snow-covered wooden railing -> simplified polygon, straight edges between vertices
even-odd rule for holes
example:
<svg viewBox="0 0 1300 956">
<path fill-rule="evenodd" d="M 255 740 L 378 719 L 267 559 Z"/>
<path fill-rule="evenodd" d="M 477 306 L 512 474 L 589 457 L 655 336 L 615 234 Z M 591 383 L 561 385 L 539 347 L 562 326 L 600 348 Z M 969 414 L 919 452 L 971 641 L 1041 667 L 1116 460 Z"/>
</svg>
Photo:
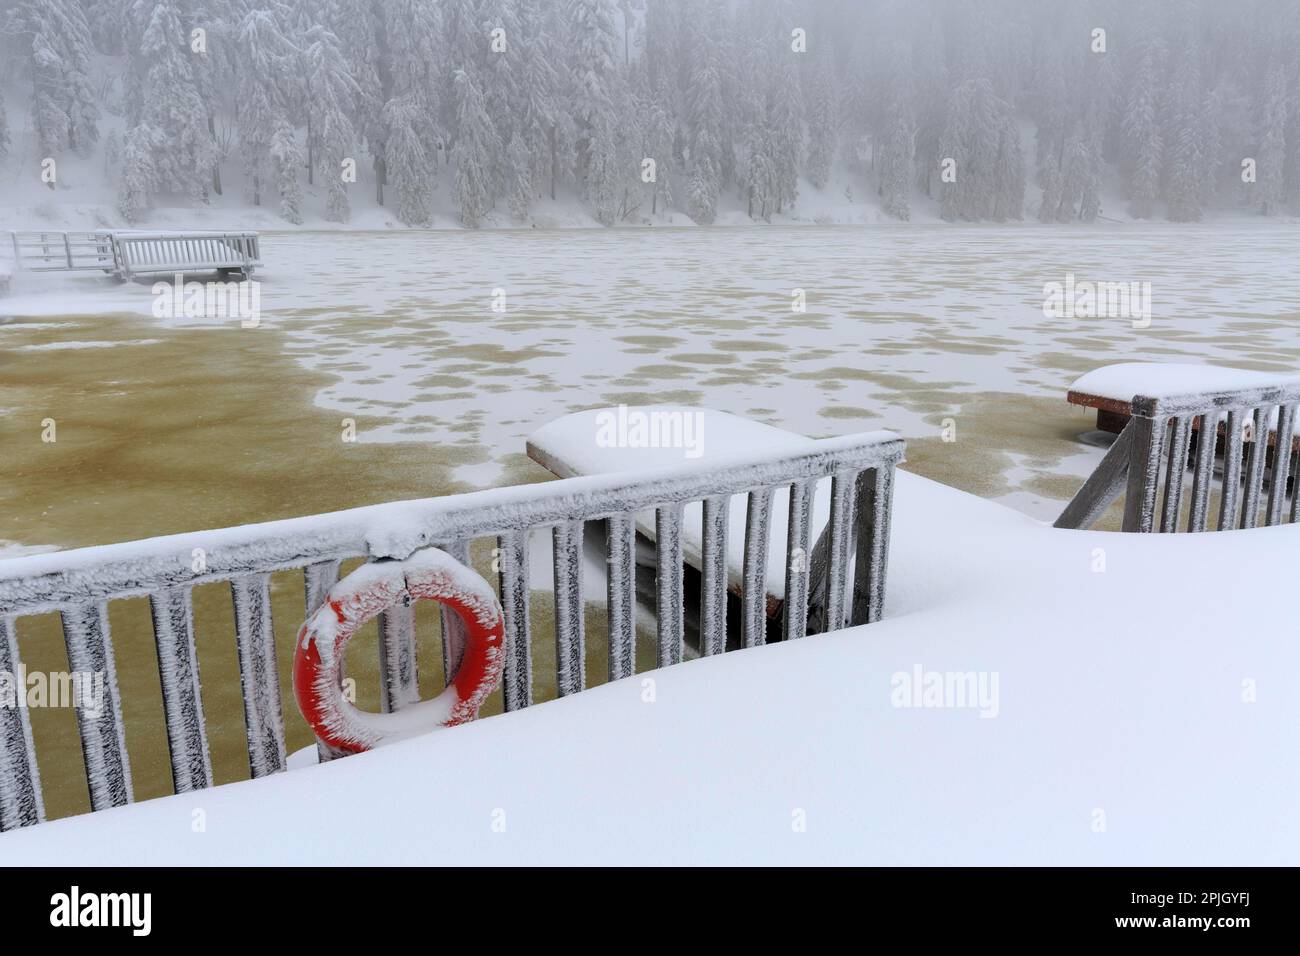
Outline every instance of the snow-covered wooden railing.
<svg viewBox="0 0 1300 956">
<path fill-rule="evenodd" d="M 35 272 L 102 271 L 128 280 L 134 275 L 237 271 L 249 275 L 261 265 L 259 235 L 255 232 L 163 232 L 155 233 L 109 230 L 92 232 L 12 232 L 10 241 L 15 269 Z"/>
<path fill-rule="evenodd" d="M 111 234 L 106 232 L 51 232 L 31 231 L 10 233 L 14 269 L 36 272 L 98 270 L 112 273 L 116 269 Z"/>
<path fill-rule="evenodd" d="M 557 690 L 563 696 L 586 689 L 581 552 L 586 522 L 605 521 L 610 681 L 630 676 L 635 670 L 634 515 L 653 508 L 657 516 L 656 660 L 661 667 L 683 659 L 685 601 L 680 529 L 685 504 L 703 501 L 704 570 L 701 603 L 701 652 L 718 653 L 726 648 L 728 497 L 748 495 L 742 633 L 745 646 L 765 643 L 764 609 L 769 511 L 776 488 L 789 487 L 790 511 L 786 548 L 785 638 L 806 634 L 811 496 L 818 478 L 832 477 L 832 509 L 826 535 L 826 630 L 877 620 L 883 604 L 894 467 L 903 455 L 903 441 L 887 432 L 820 440 L 807 449 L 716 458 L 638 475 L 612 474 L 375 506 L 300 518 L 0 561 L 0 672 L 20 673 L 17 623 L 22 616 L 59 611 L 72 670 L 104 675 L 105 696 L 94 715 L 76 710 L 93 811 L 128 803 L 133 796 L 108 612 L 109 601 L 146 595 L 150 600 L 174 788 L 178 793 L 211 786 L 212 777 L 194 636 L 191 588 L 214 581 L 231 583 L 250 772 L 256 778 L 285 769 L 286 743 L 270 601 L 271 573 L 302 570 L 307 615 L 322 605 L 344 559 L 404 559 L 421 548 L 437 546 L 468 565 L 471 540 L 495 539 L 505 628 L 504 709 L 517 710 L 533 702 L 528 545 L 531 532 L 550 528 L 553 551 Z M 44 818 L 38 765 L 25 705 L 0 709 L 0 830 L 33 824 Z M 381 707 L 393 711 L 418 699 L 413 608 L 396 607 L 380 618 Z M 443 673 L 454 677 L 463 649 L 457 617 L 443 613 Z"/>
<path fill-rule="evenodd" d="M 119 233 L 112 233 L 117 275 L 127 279 L 135 275 L 237 270 L 248 276 L 261 265 L 259 235 L 255 232 L 211 233 L 206 232 L 184 233 Z"/>
<path fill-rule="evenodd" d="M 1300 521 L 1300 487 L 1296 481 L 1296 414 L 1300 399 L 1300 380 L 1291 379 L 1252 388 L 1153 397 L 1138 395 L 1131 400 L 1132 417 L 1097 468 L 1054 524 L 1060 528 L 1089 528 L 1121 494 L 1125 495 L 1123 531 L 1152 532 L 1166 532 L 1207 530 L 1217 445 L 1223 445 L 1217 530 L 1229 530 Z M 1192 482 L 1185 523 L 1180 518 L 1190 457 Z M 1294 487 L 1287 507 L 1288 482 Z M 1269 491 L 1264 497 L 1265 474 Z"/>
</svg>

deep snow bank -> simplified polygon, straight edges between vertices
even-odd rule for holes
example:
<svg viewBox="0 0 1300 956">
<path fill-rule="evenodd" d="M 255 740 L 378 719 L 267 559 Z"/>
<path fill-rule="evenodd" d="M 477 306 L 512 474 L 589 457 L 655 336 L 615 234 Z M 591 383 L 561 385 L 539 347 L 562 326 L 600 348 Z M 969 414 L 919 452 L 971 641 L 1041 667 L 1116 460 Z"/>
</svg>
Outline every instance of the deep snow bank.
<svg viewBox="0 0 1300 956">
<path fill-rule="evenodd" d="M 1292 677 L 1300 663 L 1290 594 L 1300 567 L 1300 525 L 1203 535 L 1145 536 L 1053 530 L 994 504 L 903 473 L 898 482 L 887 621 L 869 627 L 696 661 L 327 765 L 58 822 L 0 837 L 0 858 L 7 863 L 358 863 L 397 864 L 779 862 L 1176 864 L 1295 863 L 1300 856 L 1300 764 L 1293 738 L 1300 711 Z M 919 668 L 928 672 L 976 672 L 997 685 L 995 706 L 939 709 L 896 707 L 896 676 Z M 191 828 L 197 808 L 206 815 L 205 833 Z"/>
</svg>

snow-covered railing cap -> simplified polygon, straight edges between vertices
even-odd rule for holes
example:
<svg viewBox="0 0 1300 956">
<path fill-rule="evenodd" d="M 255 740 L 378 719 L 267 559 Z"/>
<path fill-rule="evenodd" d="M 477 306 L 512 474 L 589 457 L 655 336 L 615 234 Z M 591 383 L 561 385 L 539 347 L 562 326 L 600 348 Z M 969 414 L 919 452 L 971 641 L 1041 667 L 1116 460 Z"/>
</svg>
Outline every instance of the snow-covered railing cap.
<svg viewBox="0 0 1300 956">
<path fill-rule="evenodd" d="M 0 672 L 22 673 L 16 629 L 22 616 L 58 611 L 72 671 L 102 674 L 104 692 L 93 713 L 76 707 L 93 811 L 130 802 L 133 796 L 116 667 L 154 667 L 153 661 L 118 661 L 113 653 L 108 610 L 111 601 L 138 596 L 149 597 L 174 787 L 178 793 L 211 786 L 212 774 L 195 646 L 191 590 L 198 584 L 230 582 L 249 762 L 253 778 L 285 769 L 286 746 L 270 595 L 272 573 L 302 572 L 307 617 L 320 608 L 346 559 L 404 559 L 431 545 L 469 566 L 471 541 L 490 539 L 504 621 L 503 707 L 512 711 L 532 704 L 529 538 L 533 530 L 551 532 L 555 608 L 555 691 L 562 696 L 586 689 L 582 556 L 587 523 L 603 521 L 610 681 L 634 674 L 636 640 L 635 517 L 653 510 L 656 526 L 654 611 L 658 667 L 684 658 L 686 619 L 682 531 L 684 508 L 699 501 L 702 536 L 699 653 L 765 643 L 769 517 L 777 488 L 788 491 L 783 638 L 876 621 L 883 609 L 894 466 L 903 458 L 904 442 L 891 432 L 873 432 L 764 451 L 699 460 L 643 473 L 605 474 L 524 486 L 372 506 L 325 514 L 0 561 Z M 0 707 L 0 830 L 29 825 L 45 818 L 40 779 L 26 706 Z M 399 603 L 379 616 L 380 698 L 384 711 L 396 711 L 418 701 L 414 610 Z M 726 561 L 730 499 L 746 495 L 745 556 L 739 627 L 729 629 Z M 466 647 L 458 617 L 442 614 L 442 670 L 449 684 L 456 676 Z M 819 480 L 830 483 L 830 520 L 812 549 L 812 501 Z"/>
<path fill-rule="evenodd" d="M 1300 404 L 1300 378 L 1290 376 L 1245 388 L 1135 396 L 1130 403 L 1132 417 L 1103 460 L 1055 523 L 1058 528 L 1089 528 L 1122 493 L 1125 497 L 1123 531 L 1155 531 L 1158 509 L 1160 532 L 1207 530 L 1213 484 L 1220 485 L 1217 530 L 1229 530 L 1300 521 L 1300 499 L 1295 478 L 1300 469 L 1295 431 L 1297 408 Z M 1187 470 L 1192 470 L 1192 490 L 1184 507 L 1184 487 Z M 1214 465 L 1216 454 L 1222 454 L 1223 468 L 1217 483 Z"/>
<path fill-rule="evenodd" d="M 1132 414 L 1150 418 L 1202 414 L 1213 410 L 1240 409 L 1252 409 L 1264 405 L 1280 405 L 1300 402 L 1300 378 L 1252 388 L 1150 396 L 1138 395 L 1133 398 L 1131 404 Z"/>
</svg>

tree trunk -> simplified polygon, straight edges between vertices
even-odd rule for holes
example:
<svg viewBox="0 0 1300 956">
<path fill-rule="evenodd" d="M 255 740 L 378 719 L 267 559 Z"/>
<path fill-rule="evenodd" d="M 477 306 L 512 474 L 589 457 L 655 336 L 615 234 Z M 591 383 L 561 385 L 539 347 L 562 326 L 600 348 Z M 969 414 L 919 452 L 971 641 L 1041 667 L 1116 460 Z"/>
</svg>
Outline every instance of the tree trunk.
<svg viewBox="0 0 1300 956">
<path fill-rule="evenodd" d="M 550 130 L 551 173 L 550 182 L 550 198 L 554 201 L 556 197 L 557 157 L 557 142 L 556 129 L 553 125 Z"/>
<path fill-rule="evenodd" d="M 218 195 L 222 195 L 222 185 L 220 175 L 219 163 L 214 163 L 212 170 L 212 177 L 213 191 Z M 209 133 L 215 143 L 216 138 L 214 117 L 209 113 L 208 120 L 208 127 Z"/>
<path fill-rule="evenodd" d="M 383 189 L 385 182 L 384 165 L 381 159 L 375 158 L 373 164 L 373 169 L 376 181 L 376 196 L 377 204 L 382 207 L 384 204 L 384 198 Z"/>
<path fill-rule="evenodd" d="M 306 128 L 307 134 L 307 149 L 306 154 L 307 178 L 309 186 L 314 184 L 314 155 L 313 148 L 312 129 L 310 115 L 308 115 Z"/>
</svg>

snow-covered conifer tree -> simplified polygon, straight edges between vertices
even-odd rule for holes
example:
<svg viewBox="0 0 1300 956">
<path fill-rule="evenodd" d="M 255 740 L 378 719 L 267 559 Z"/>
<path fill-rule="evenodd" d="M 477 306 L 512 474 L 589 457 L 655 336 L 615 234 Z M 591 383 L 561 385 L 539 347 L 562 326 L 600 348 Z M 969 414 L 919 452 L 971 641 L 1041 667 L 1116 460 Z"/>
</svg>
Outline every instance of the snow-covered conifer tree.
<svg viewBox="0 0 1300 956">
<path fill-rule="evenodd" d="M 153 158 L 157 145 L 153 128 L 143 123 L 132 128 L 126 136 L 123 149 L 122 174 L 118 189 L 117 209 L 128 223 L 138 223 L 146 216 L 151 204 L 151 199 L 156 187 Z"/>
<path fill-rule="evenodd" d="M 1284 168 L 1286 153 L 1287 85 L 1286 71 L 1280 62 L 1274 62 L 1268 70 L 1257 120 L 1259 151 L 1257 174 L 1258 191 L 1257 202 L 1259 211 L 1267 216 L 1281 211 L 1284 201 Z"/>
<path fill-rule="evenodd" d="M 807 87 L 808 143 L 806 165 L 807 177 L 814 187 L 823 189 L 829 180 L 832 160 L 836 150 L 836 104 L 826 62 L 819 62 L 813 72 L 811 81 Z"/>
<path fill-rule="evenodd" d="M 303 157 L 294 130 L 286 120 L 280 119 L 273 133 L 269 145 L 269 155 L 279 197 L 279 213 L 282 218 L 291 223 L 297 224 L 302 222 L 301 207 L 302 194 L 297 172 L 303 166 Z"/>
<path fill-rule="evenodd" d="M 90 78 L 90 63 L 94 48 L 84 11 L 78 0 L 22 0 L 6 15 L 0 11 L 0 22 L 26 52 L 33 92 L 31 111 L 40 150 L 46 155 L 56 155 L 69 148 L 84 155 L 97 139 L 99 113 Z"/>
<path fill-rule="evenodd" d="M 718 197 L 722 187 L 722 160 L 723 144 L 721 138 L 724 120 L 724 109 L 718 52 L 719 46 L 713 34 L 715 20 L 710 16 L 718 11 L 719 7 L 702 5 L 696 16 L 693 54 L 689 73 L 687 115 L 688 167 L 687 211 L 697 223 L 712 224 L 716 215 Z"/>
<path fill-rule="evenodd" d="M 1136 52 L 1137 59 L 1128 84 L 1128 93 L 1121 124 L 1128 174 L 1130 213 L 1137 218 L 1148 218 L 1153 215 L 1155 204 L 1159 197 L 1160 171 L 1164 149 L 1158 117 L 1159 76 L 1164 55 L 1164 46 L 1161 40 L 1149 39 L 1142 42 Z"/>
<path fill-rule="evenodd" d="M 470 73 L 459 69 L 455 75 L 457 139 L 452 151 L 452 162 L 455 169 L 454 194 L 462 224 L 476 228 L 492 206 L 493 160 L 502 147 L 485 106 L 482 95 Z"/>
<path fill-rule="evenodd" d="M 11 140 L 8 125 L 8 121 L 4 98 L 2 92 L 0 92 L 0 159 L 7 156 L 11 147 Z"/>
<path fill-rule="evenodd" d="M 913 178 L 915 138 L 916 132 L 913 120 L 910 63 L 903 48 L 897 45 L 892 53 L 888 80 L 885 87 L 883 140 L 877 152 L 876 161 L 879 178 L 879 191 L 884 212 L 906 222 L 910 216 L 910 195 Z"/>
<path fill-rule="evenodd" d="M 309 151 L 314 158 L 328 194 L 326 219 L 345 223 L 350 217 L 350 206 L 341 167 L 345 157 L 356 163 L 356 135 L 352 121 L 360 88 L 348 72 L 338 38 L 326 28 L 317 26 L 310 29 L 303 38 L 302 67 L 309 135 Z"/>
<path fill-rule="evenodd" d="M 436 181 L 436 170 L 421 135 L 419 108 L 414 98 L 390 100 L 384 111 L 384 125 L 387 131 L 386 147 L 386 174 L 397 193 L 396 216 L 402 223 L 414 226 L 427 226 L 431 220 L 431 187 Z"/>
<path fill-rule="evenodd" d="M 616 66 L 618 37 L 614 27 L 614 9 L 611 0 L 569 0 L 570 35 L 573 46 L 570 56 L 573 96 L 573 115 L 576 123 L 577 173 L 585 198 L 591 203 L 596 219 L 610 226 L 617 220 L 619 192 L 634 171 L 620 169 L 618 161 L 620 117 L 627 104 L 626 88 Z"/>
<path fill-rule="evenodd" d="M 188 59 L 189 41 L 180 21 L 178 5 L 170 0 L 142 0 L 133 9 L 136 24 L 142 29 L 135 47 L 139 52 L 140 73 L 137 80 L 138 101 L 132 104 L 131 118 L 133 127 L 145 127 L 147 131 L 131 138 L 135 143 L 153 141 L 155 152 L 152 158 L 153 184 L 158 190 L 182 193 L 196 199 L 206 199 L 210 186 L 211 168 L 215 160 L 215 151 L 207 124 L 207 114 Z"/>
</svg>

